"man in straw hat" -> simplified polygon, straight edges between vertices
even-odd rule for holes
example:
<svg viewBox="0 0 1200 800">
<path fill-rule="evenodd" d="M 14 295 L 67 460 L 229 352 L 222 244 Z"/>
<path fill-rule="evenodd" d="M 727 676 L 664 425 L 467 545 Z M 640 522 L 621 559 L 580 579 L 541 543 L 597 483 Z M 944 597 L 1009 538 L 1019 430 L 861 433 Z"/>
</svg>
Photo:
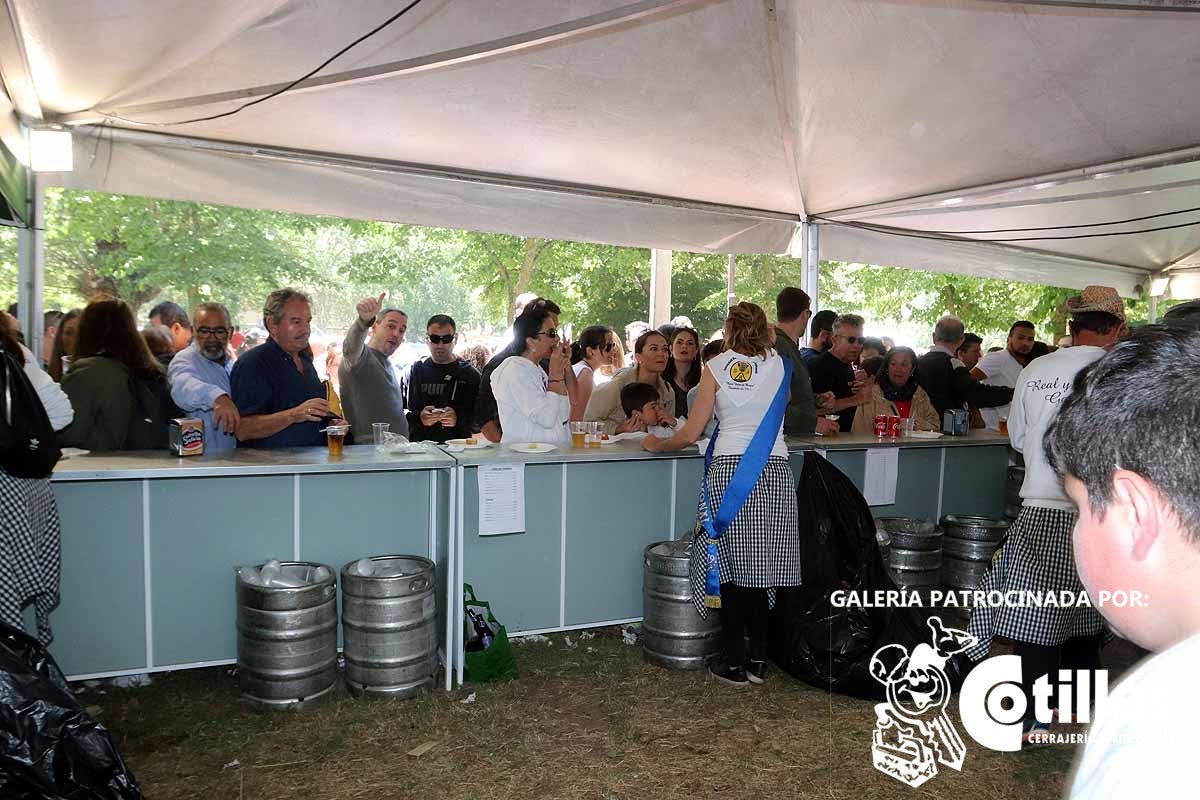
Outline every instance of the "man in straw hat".
<svg viewBox="0 0 1200 800">
<path fill-rule="evenodd" d="M 980 590 L 1063 596 L 1064 591 L 1077 598 L 1084 591 L 1073 559 L 1071 535 L 1078 514 L 1070 499 L 1064 494 L 1058 473 L 1049 465 L 1042 445 L 1045 432 L 1065 399 L 1071 394 L 1076 373 L 1100 358 L 1119 340 L 1126 323 L 1123 302 L 1114 288 L 1092 285 L 1067 301 L 1073 345 L 1032 361 L 1017 377 L 1008 424 L 1011 446 L 1024 455 L 1026 472 L 1021 490 L 1022 508 L 1001 551 L 981 583 Z M 973 612 L 968 630 L 979 642 L 965 652 L 975 662 L 987 655 L 992 635 L 1012 639 L 1014 653 L 1022 658 L 1022 685 L 1027 701 L 1022 741 L 1036 741 L 1049 727 L 1034 718 L 1033 683 L 1046 674 L 1055 685 L 1059 669 L 1099 669 L 1104 620 L 1093 606 L 1026 606 L 979 607 Z M 1063 709 L 1059 718 L 1065 720 L 1067 709 Z"/>
</svg>

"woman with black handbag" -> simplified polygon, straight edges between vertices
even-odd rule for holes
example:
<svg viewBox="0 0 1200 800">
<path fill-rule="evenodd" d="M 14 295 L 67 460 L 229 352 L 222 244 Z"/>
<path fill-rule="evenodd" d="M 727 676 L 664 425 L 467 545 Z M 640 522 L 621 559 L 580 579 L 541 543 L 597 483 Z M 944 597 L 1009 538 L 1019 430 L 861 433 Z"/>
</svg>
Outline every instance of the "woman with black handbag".
<svg viewBox="0 0 1200 800">
<path fill-rule="evenodd" d="M 152 355 L 137 329 L 130 306 L 119 300 L 103 300 L 90 303 L 81 316 L 75 357 L 70 371 L 61 384 L 75 410 L 75 420 L 60 436 L 60 444 L 95 451 L 162 449 L 168 448 L 167 420 L 180 414 L 171 400 L 164 371 Z"/>
<path fill-rule="evenodd" d="M 736 686 L 764 683 L 766 672 L 769 608 L 773 605 L 775 588 L 800 585 L 800 554 L 795 483 L 788 461 L 782 429 L 792 365 L 773 350 L 774 336 L 761 307 L 743 301 L 729 311 L 724 330 L 725 351 L 704 364 L 699 391 L 686 424 L 669 440 L 646 436 L 642 447 L 652 452 L 676 451 L 697 441 L 715 411 L 719 421 L 708 446 L 697 529 L 691 551 L 691 581 L 694 603 L 703 617 L 713 608 L 721 608 L 725 661 L 709 668 L 714 677 Z"/>
<path fill-rule="evenodd" d="M 59 521 L 49 475 L 60 455 L 52 433 L 70 424 L 73 414 L 69 399 L 53 379 L 41 370 L 33 354 L 16 340 L 17 322 L 8 315 L 0 313 L 0 395 L 6 399 L 0 411 L 0 601 L 0 622 L 23 630 L 22 610 L 30 601 L 35 604 L 39 642 L 47 645 L 52 638 L 48 615 L 58 602 L 60 547 Z"/>
</svg>

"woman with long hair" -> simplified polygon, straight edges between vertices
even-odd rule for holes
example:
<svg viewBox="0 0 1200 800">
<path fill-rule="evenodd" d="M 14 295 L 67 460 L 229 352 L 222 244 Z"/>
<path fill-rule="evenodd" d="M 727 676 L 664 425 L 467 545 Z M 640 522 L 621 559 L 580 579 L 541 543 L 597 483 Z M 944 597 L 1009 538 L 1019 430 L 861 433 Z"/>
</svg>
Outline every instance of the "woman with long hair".
<svg viewBox="0 0 1200 800">
<path fill-rule="evenodd" d="M 72 309 L 64 314 L 59 322 L 53 343 L 51 357 L 47 367 L 47 372 L 56 383 L 60 383 L 65 372 L 63 360 L 65 356 L 69 360 L 74 359 L 80 317 L 83 312 L 79 309 Z"/>
<path fill-rule="evenodd" d="M 613 331 L 608 338 L 608 342 L 612 344 L 610 363 L 602 365 L 593 376 L 595 386 L 603 385 L 611 381 L 613 377 L 627 366 L 625 351 L 620 337 Z"/>
<path fill-rule="evenodd" d="M 567 424 L 576 387 L 574 374 L 570 367 L 570 347 L 561 340 L 551 312 L 545 306 L 527 306 L 523 314 L 515 319 L 513 326 L 514 338 L 510 347 L 519 353 L 504 359 L 491 375 L 491 383 L 497 406 L 502 432 L 501 441 L 507 443 L 561 443 L 569 441 Z M 549 359 L 549 372 L 544 372 L 540 365 L 544 359 Z"/>
<path fill-rule="evenodd" d="M 855 415 L 851 429 L 852 433 L 872 433 L 874 429 L 874 420 L 877 415 L 897 416 L 903 419 L 912 419 L 914 430 L 935 431 L 941 428 L 937 412 L 925 390 L 919 386 L 915 370 L 917 359 L 915 352 L 908 347 L 894 347 L 885 354 L 874 376 L 867 401 L 861 405 Z"/>
<path fill-rule="evenodd" d="M 62 386 L 75 408 L 75 421 L 59 436 L 63 445 L 98 451 L 167 448 L 166 420 L 178 414 L 170 400 L 164 370 L 151 353 L 138 330 L 130 307 L 121 300 L 100 300 L 87 305 L 80 318 L 76 355 L 69 373 L 63 378 Z"/>
<path fill-rule="evenodd" d="M 597 371 L 605 365 L 611 363 L 612 351 L 612 330 L 606 326 L 598 325 L 585 328 L 572 346 L 572 369 L 575 375 L 578 387 L 573 418 L 580 419 L 589 400 L 596 382 Z"/>
<path fill-rule="evenodd" d="M 666 338 L 657 330 L 649 329 L 640 335 L 634 345 L 635 365 L 618 374 L 608 383 L 594 389 L 584 414 L 584 420 L 603 422 L 606 434 L 614 434 L 646 430 L 646 426 L 636 418 L 626 418 L 620 399 L 621 389 L 634 382 L 647 383 L 657 388 L 665 417 L 661 424 L 671 428 L 674 424 L 675 395 L 673 390 L 662 377 L 669 359 L 669 349 Z"/>
<path fill-rule="evenodd" d="M 60 527 L 54 495 L 48 478 L 20 478 L 0 467 L 0 536 L 5 556 L 0 562 L 0 621 L 19 629 L 24 629 L 22 607 L 32 601 L 36 612 L 37 637 L 42 644 L 48 644 L 52 638 L 49 615 L 58 602 L 60 566 Z M 70 402 L 59 385 L 44 372 L 31 352 L 19 343 L 16 336 L 17 321 L 7 314 L 0 311 L 0 347 L 14 358 L 35 390 L 53 429 L 60 430 L 71 422 L 73 413 Z"/>
<path fill-rule="evenodd" d="M 675 416 L 682 417 L 687 415 L 687 393 L 699 384 L 702 366 L 699 356 L 700 350 L 700 336 L 695 329 L 688 327 L 677 327 L 670 338 L 670 358 L 663 377 L 676 393 Z"/>
<path fill-rule="evenodd" d="M 642 447 L 651 452 L 676 451 L 697 441 L 715 412 L 721 421 L 710 446 L 713 458 L 706 469 L 698 515 L 704 531 L 698 531 L 693 542 L 690 574 L 694 603 L 703 617 L 710 613 L 709 604 L 719 605 L 723 629 L 724 661 L 709 668 L 714 677 L 736 686 L 764 682 L 766 674 L 768 616 L 776 588 L 800 585 L 800 544 L 797 536 L 798 514 L 794 478 L 788 463 L 782 429 L 789 384 L 788 366 L 773 348 L 774 334 L 761 307 L 744 301 L 730 309 L 724 328 L 724 351 L 704 364 L 698 393 L 686 423 L 669 439 L 646 436 Z M 750 490 L 740 506 L 731 499 L 740 492 L 731 490 L 729 506 L 724 497 L 744 459 L 753 474 L 741 473 L 737 480 Z M 715 538 L 716 575 L 709 561 L 709 542 Z M 711 594 L 715 582 L 719 587 L 719 599 Z"/>
</svg>

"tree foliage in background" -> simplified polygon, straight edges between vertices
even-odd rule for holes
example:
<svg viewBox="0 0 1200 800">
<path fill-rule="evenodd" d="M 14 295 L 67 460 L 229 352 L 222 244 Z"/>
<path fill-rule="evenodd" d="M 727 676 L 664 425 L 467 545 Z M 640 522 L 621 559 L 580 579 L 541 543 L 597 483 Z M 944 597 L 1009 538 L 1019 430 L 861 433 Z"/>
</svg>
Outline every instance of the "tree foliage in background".
<svg viewBox="0 0 1200 800">
<path fill-rule="evenodd" d="M 118 296 L 144 312 L 146 304 L 169 298 L 189 307 L 209 298 L 226 303 L 246 321 L 255 320 L 269 290 L 293 283 L 313 293 L 316 323 L 332 330 L 343 330 L 354 317 L 354 303 L 362 297 L 388 291 L 390 305 L 406 309 L 415 328 L 434 313 L 451 313 L 460 324 L 500 328 L 510 323 L 513 298 L 528 290 L 554 299 L 577 330 L 594 323 L 618 328 L 649 316 L 650 250 L 376 222 L 366 222 L 86 192 L 52 190 L 47 193 L 46 307 L 72 308 L 98 296 Z M 969 330 L 1000 336 L 1016 318 L 1031 319 L 1048 342 L 1065 332 L 1065 301 L 1074 290 L 997 280 L 834 262 L 821 262 L 821 307 L 861 314 L 880 324 L 902 323 L 926 331 L 946 312 L 960 316 Z M 672 315 L 687 315 L 706 337 L 721 327 L 726 307 L 726 255 L 673 253 Z M 802 262 L 784 255 L 742 255 L 736 258 L 736 299 L 756 302 L 774 316 L 774 297 L 784 285 L 802 286 Z M 16 235 L 13 229 L 0 230 L 0 299 L 6 305 L 16 299 Z M 1146 303 L 1126 302 L 1132 321 L 1146 318 Z"/>
</svg>

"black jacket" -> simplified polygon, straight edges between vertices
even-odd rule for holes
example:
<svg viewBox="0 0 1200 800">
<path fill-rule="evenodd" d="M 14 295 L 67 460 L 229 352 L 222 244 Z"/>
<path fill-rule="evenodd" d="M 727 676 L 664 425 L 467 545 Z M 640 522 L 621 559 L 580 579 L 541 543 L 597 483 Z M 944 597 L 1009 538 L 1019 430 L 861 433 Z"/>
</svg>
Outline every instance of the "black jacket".
<svg viewBox="0 0 1200 800">
<path fill-rule="evenodd" d="M 428 440 L 444 442 L 454 438 L 467 438 L 473 430 L 473 418 L 476 408 L 481 376 L 474 366 L 460 359 L 446 365 L 435 364 L 430 357 L 412 364 L 407 383 L 407 400 L 406 404 L 411 441 L 423 441 Z M 438 425 L 427 427 L 421 423 L 420 414 L 426 406 L 451 407 L 456 411 L 457 425 L 451 429 Z"/>
<path fill-rule="evenodd" d="M 975 380 L 965 366 L 954 366 L 949 355 L 941 350 L 933 350 L 918 358 L 917 371 L 919 385 L 925 390 L 940 416 L 948 409 L 961 409 L 968 405 L 980 408 L 1001 406 L 1011 402 L 1014 389 L 1006 387 L 986 385 Z"/>
</svg>

